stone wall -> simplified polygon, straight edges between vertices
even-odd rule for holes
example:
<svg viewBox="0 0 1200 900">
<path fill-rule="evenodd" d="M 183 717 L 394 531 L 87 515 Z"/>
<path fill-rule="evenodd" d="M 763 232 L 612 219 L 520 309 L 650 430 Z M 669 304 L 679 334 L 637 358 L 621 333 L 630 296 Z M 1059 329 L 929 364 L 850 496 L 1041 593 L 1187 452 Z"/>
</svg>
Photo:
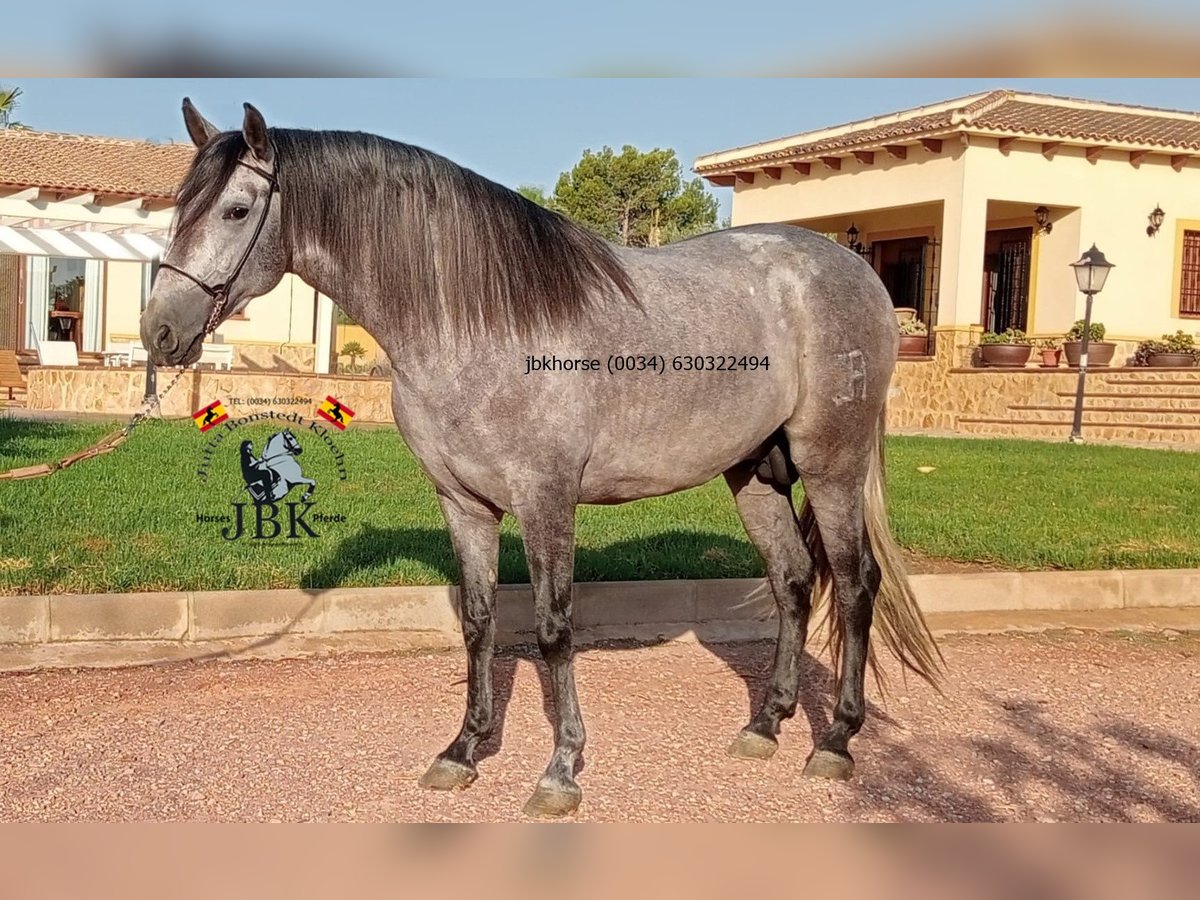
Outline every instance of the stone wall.
<svg viewBox="0 0 1200 900">
<path fill-rule="evenodd" d="M 1078 372 L 1063 365 L 1055 369 L 1042 369 L 1035 354 L 1024 369 L 979 368 L 974 363 L 979 327 L 938 330 L 935 357 L 899 360 L 889 394 L 888 423 L 890 430 L 908 432 L 934 431 L 1005 437 L 1064 440 L 1070 430 Z M 1149 444 L 1200 445 L 1200 369 L 1174 370 L 1127 367 L 1123 365 L 1137 347 L 1132 342 L 1119 342 L 1111 367 L 1089 367 L 1085 395 L 1083 427 L 1084 438 Z"/>
<path fill-rule="evenodd" d="M 357 422 L 391 423 L 391 381 L 373 378 L 298 373 L 189 370 L 163 400 L 164 416 L 185 418 L 214 400 L 221 399 L 233 418 L 272 407 L 312 415 L 317 404 L 332 394 L 355 412 Z M 114 368 L 81 369 L 75 368 L 33 367 L 27 373 L 27 409 L 130 414 L 141 407 L 145 388 L 145 371 L 140 369 Z M 158 389 L 163 389 L 174 375 L 174 370 L 158 371 Z M 264 399 L 303 402 L 261 403 L 253 401 Z"/>
<path fill-rule="evenodd" d="M 899 360 L 896 368 L 888 401 L 888 429 L 912 431 L 921 430 L 950 431 L 957 429 L 959 415 L 1005 416 L 1010 404 L 1052 404 L 1058 401 L 1057 391 L 1074 390 L 1077 371 L 1063 367 L 1052 370 L 1030 367 L 1021 370 L 977 368 L 971 366 L 977 344 L 978 328 L 937 330 L 936 356 L 932 359 Z"/>
</svg>

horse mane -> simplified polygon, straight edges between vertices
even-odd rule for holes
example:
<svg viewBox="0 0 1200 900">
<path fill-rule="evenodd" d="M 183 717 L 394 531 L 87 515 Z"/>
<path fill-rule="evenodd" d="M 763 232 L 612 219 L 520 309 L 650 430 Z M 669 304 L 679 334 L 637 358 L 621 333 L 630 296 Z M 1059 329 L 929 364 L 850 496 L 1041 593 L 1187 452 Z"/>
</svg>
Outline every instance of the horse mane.
<svg viewBox="0 0 1200 900">
<path fill-rule="evenodd" d="M 404 337 L 525 337 L 569 327 L 601 303 L 619 298 L 641 307 L 631 281 L 609 243 L 569 219 L 431 151 L 366 133 L 269 129 L 275 151 L 283 236 L 293 254 L 316 250 L 365 282 L 384 301 L 379 311 L 398 324 Z M 246 147 L 238 131 L 215 136 L 199 152 L 177 195 L 175 237 L 186 241 L 225 187 Z"/>
</svg>

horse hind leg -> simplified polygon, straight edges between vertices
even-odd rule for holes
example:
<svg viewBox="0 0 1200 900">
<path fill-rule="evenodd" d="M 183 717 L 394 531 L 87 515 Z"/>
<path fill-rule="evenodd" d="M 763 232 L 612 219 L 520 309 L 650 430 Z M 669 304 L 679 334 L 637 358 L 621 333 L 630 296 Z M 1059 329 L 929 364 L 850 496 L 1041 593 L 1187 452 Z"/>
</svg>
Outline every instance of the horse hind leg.
<svg viewBox="0 0 1200 900">
<path fill-rule="evenodd" d="M 805 490 L 805 505 L 799 521 L 818 562 L 818 581 L 832 580 L 833 596 L 830 624 L 835 667 L 840 662 L 832 724 L 818 743 L 804 771 L 809 776 L 848 780 L 855 766 L 848 748 L 850 739 L 862 728 L 866 714 L 864 683 L 868 662 L 879 673 L 869 642 L 873 621 L 886 648 L 902 665 L 937 688 L 943 660 L 905 574 L 901 552 L 888 527 L 884 491 L 884 413 L 882 408 L 870 426 L 863 420 L 835 450 L 823 453 L 822 466 L 807 467 L 797 458 Z M 819 429 L 821 424 L 808 420 L 805 427 Z M 789 434 L 794 448 L 799 445 L 796 434 Z"/>
<path fill-rule="evenodd" d="M 862 478 L 844 472 L 840 477 L 812 476 L 804 478 L 806 502 L 815 518 L 833 586 L 833 608 L 830 612 L 830 627 L 835 633 L 834 663 L 840 665 L 832 724 L 818 743 L 804 770 L 807 776 L 846 780 L 853 774 L 854 762 L 848 747 L 849 741 L 862 728 L 866 713 L 864 685 L 875 599 L 881 580 L 880 568 L 871 550 L 865 527 Z"/>
<path fill-rule="evenodd" d="M 777 443 L 770 452 L 779 459 L 767 458 L 758 464 L 746 463 L 728 470 L 725 475 L 747 533 L 763 558 L 778 611 L 779 627 L 771 678 L 759 708 L 727 750 L 731 756 L 764 760 L 775 753 L 781 720 L 792 717 L 796 711 L 802 653 L 807 636 L 814 576 L 814 562 L 800 530 L 791 496 L 792 469 L 785 467 L 786 454 Z"/>
</svg>

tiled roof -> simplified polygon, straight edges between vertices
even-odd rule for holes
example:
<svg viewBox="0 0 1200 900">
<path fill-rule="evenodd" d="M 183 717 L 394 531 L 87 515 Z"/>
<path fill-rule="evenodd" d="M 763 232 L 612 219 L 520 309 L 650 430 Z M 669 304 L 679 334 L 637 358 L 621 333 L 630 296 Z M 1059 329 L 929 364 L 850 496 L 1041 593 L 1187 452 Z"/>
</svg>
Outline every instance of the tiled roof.
<svg viewBox="0 0 1200 900">
<path fill-rule="evenodd" d="M 1101 142 L 1108 141 L 1162 147 L 1200 149 L 1200 117 L 1172 117 L 1111 109 L 1075 108 L 1014 98 L 973 119 L 971 124 L 978 128 Z"/>
<path fill-rule="evenodd" d="M 895 114 L 883 121 L 871 120 L 709 155 L 697 161 L 696 172 L 712 173 L 848 150 L 887 143 L 961 132 L 999 132 L 1032 137 L 1129 144 L 1152 149 L 1200 150 L 1200 114 L 1157 110 L 1000 90 L 969 98 L 959 107 L 950 100 L 925 113 L 929 107 Z"/>
<path fill-rule="evenodd" d="M 36 187 L 58 190 L 119 194 L 163 200 L 172 199 L 194 156 L 195 148 L 190 143 L 156 144 L 142 141 L 24 130 L 0 129 L 0 185 Z"/>
</svg>

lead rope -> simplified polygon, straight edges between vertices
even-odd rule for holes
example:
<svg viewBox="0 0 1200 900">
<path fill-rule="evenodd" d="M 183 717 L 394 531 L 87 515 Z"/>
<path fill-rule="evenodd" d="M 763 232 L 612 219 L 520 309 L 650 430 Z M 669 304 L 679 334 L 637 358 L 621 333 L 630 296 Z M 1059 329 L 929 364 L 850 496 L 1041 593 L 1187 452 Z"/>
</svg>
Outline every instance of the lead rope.
<svg viewBox="0 0 1200 900">
<path fill-rule="evenodd" d="M 175 385 L 187 370 L 181 367 L 163 390 L 151 397 L 144 400 L 142 408 L 135 412 L 122 428 L 109 434 L 94 444 L 84 450 L 53 462 L 15 468 L 0 472 L 0 481 L 11 480 L 23 480 L 44 477 L 67 468 L 80 461 L 108 453 L 125 442 L 133 429 L 143 423 L 161 403 L 162 399 Z"/>
</svg>

